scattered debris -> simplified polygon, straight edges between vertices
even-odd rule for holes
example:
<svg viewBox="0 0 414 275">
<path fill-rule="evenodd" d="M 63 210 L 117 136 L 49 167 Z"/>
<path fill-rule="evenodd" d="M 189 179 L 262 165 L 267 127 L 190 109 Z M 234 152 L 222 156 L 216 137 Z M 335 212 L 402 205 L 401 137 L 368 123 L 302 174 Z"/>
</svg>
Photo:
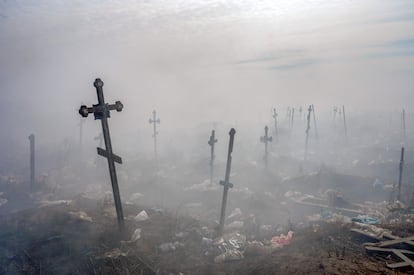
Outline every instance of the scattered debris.
<svg viewBox="0 0 414 275">
<path fill-rule="evenodd" d="M 140 239 L 141 237 L 141 229 L 139 228 L 137 228 L 134 232 L 131 238 L 131 241 L 135 242 L 136 241 Z"/>
<path fill-rule="evenodd" d="M 291 239 L 292 241 L 293 235 L 293 231 L 288 231 L 287 235 L 281 234 L 278 236 L 274 236 L 271 240 L 272 245 L 278 247 L 282 247 L 290 244 Z"/>
<path fill-rule="evenodd" d="M 134 220 L 138 222 L 144 221 L 148 219 L 149 219 L 149 217 L 146 211 L 144 210 L 143 210 L 138 214 L 136 214 L 138 215 L 134 217 Z"/>
<path fill-rule="evenodd" d="M 92 222 L 92 218 L 89 216 L 88 216 L 86 212 L 82 211 L 78 211 L 76 212 L 70 211 L 69 214 L 71 217 L 90 222 Z"/>
</svg>

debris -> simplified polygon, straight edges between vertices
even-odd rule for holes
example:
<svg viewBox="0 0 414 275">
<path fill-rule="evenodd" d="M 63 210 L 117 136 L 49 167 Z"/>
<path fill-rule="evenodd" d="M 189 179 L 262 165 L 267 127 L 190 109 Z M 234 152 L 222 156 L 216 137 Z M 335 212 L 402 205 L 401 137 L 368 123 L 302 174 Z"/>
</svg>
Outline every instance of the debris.
<svg viewBox="0 0 414 275">
<path fill-rule="evenodd" d="M 163 253 L 165 253 L 169 252 L 174 251 L 179 247 L 184 247 L 184 244 L 177 242 L 173 243 L 169 242 L 170 243 L 164 243 L 158 246 L 159 250 Z"/>
<path fill-rule="evenodd" d="M 241 216 L 242 214 L 242 210 L 241 212 L 240 208 L 235 208 L 230 214 L 227 218 L 228 219 L 237 218 Z"/>
<path fill-rule="evenodd" d="M 89 216 L 88 216 L 86 212 L 82 211 L 75 212 L 71 211 L 70 213 L 69 211 L 69 215 L 74 218 L 78 218 L 78 219 L 90 222 L 92 222 L 92 218 Z"/>
<path fill-rule="evenodd" d="M 289 245 L 291 240 L 293 237 L 293 231 L 288 231 L 287 235 L 281 234 L 278 236 L 274 236 L 271 240 L 272 246 L 281 247 L 286 246 L 284 245 Z"/>
<path fill-rule="evenodd" d="M 376 219 L 372 217 L 365 215 L 358 215 L 358 216 L 351 219 L 353 222 L 357 222 L 367 224 L 378 224 L 380 223 L 379 220 Z"/>
<path fill-rule="evenodd" d="M 122 256 L 122 257 L 126 257 L 128 253 L 123 252 L 118 248 L 117 248 L 113 250 L 105 253 L 103 257 L 102 256 L 100 257 L 96 257 L 99 259 L 103 258 L 107 258 L 116 259 Z"/>
<path fill-rule="evenodd" d="M 131 241 L 134 241 L 132 242 L 139 240 L 141 237 L 141 229 L 139 228 L 137 228 L 134 232 L 132 236 Z"/>
<path fill-rule="evenodd" d="M 227 226 L 229 230 L 230 229 L 239 229 L 243 228 L 244 224 L 244 222 L 242 221 L 234 221 Z"/>
<path fill-rule="evenodd" d="M 225 252 L 215 257 L 214 262 L 217 263 L 221 263 L 230 261 L 234 261 L 244 259 L 243 252 L 242 252 L 236 249 L 232 249 L 234 250 L 228 250 Z"/>
<path fill-rule="evenodd" d="M 39 204 L 39 208 L 45 207 L 48 206 L 65 205 L 68 206 L 72 204 L 72 200 L 58 200 L 54 201 L 41 201 Z"/>
<path fill-rule="evenodd" d="M 138 222 L 144 221 L 148 219 L 149 217 L 146 211 L 144 210 L 143 210 L 138 214 L 136 214 L 138 215 L 134 217 L 134 220 Z"/>
<path fill-rule="evenodd" d="M 206 246 L 210 246 L 213 242 L 213 240 L 209 238 L 203 237 L 202 238 L 202 244 Z"/>
</svg>

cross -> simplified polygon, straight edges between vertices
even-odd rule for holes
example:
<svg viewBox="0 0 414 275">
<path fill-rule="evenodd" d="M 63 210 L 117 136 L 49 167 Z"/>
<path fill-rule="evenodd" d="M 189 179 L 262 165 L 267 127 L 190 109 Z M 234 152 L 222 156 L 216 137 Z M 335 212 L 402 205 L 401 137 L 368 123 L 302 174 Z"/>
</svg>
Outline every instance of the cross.
<svg viewBox="0 0 414 275">
<path fill-rule="evenodd" d="M 155 110 L 151 113 L 153 114 L 153 118 L 151 119 L 150 117 L 149 122 L 151 124 L 153 124 L 153 129 L 154 147 L 154 152 L 156 158 L 157 156 L 157 141 L 156 137 L 158 134 L 157 129 L 156 131 L 156 126 L 157 122 L 159 125 L 160 121 L 160 118 L 156 119 L 156 112 Z"/>
<path fill-rule="evenodd" d="M 318 133 L 316 123 L 316 118 L 314 105 L 312 103 L 311 107 L 312 105 L 312 111 L 314 124 L 315 132 L 315 137 L 318 138 Z"/>
<path fill-rule="evenodd" d="M 273 115 L 272 115 L 274 119 L 275 134 L 276 138 L 278 134 L 277 122 L 277 119 L 278 113 L 277 113 L 275 108 L 273 108 Z"/>
<path fill-rule="evenodd" d="M 215 130 L 212 130 L 212 132 L 210 138 L 208 142 L 208 146 L 209 144 L 211 148 L 210 168 L 210 182 L 212 185 L 213 181 L 213 177 L 214 161 L 215 158 L 214 153 L 214 144 L 217 143 L 218 140 L 215 137 Z"/>
<path fill-rule="evenodd" d="M 121 112 L 123 108 L 123 104 L 119 101 L 116 101 L 115 104 L 109 104 L 105 103 L 104 99 L 103 90 L 102 88 L 104 84 L 101 79 L 97 78 L 94 83 L 94 87 L 96 88 L 98 100 L 98 104 L 96 104 L 91 107 L 87 107 L 86 105 L 82 105 L 79 110 L 79 114 L 83 117 L 87 117 L 89 113 L 93 113 L 95 120 L 101 120 L 103 136 L 106 150 L 99 147 L 97 149 L 97 153 L 103 157 L 107 158 L 112 187 L 118 222 L 121 229 L 122 229 L 124 224 L 123 215 L 122 205 L 119 190 L 116 171 L 115 166 L 115 162 L 122 164 L 122 158 L 116 155 L 112 151 L 112 147 L 108 123 L 108 119 L 110 116 L 110 111 L 115 110 Z"/>
<path fill-rule="evenodd" d="M 399 166 L 399 172 L 398 189 L 398 193 L 397 200 L 401 201 L 401 188 L 402 178 L 404 162 L 404 147 L 402 147 L 401 150 L 401 156 Z"/>
<path fill-rule="evenodd" d="M 292 108 L 291 117 L 291 131 L 293 129 L 294 119 L 295 108 Z"/>
<path fill-rule="evenodd" d="M 219 228 L 218 234 L 221 235 L 223 231 L 224 227 L 224 223 L 226 207 L 227 200 L 228 190 L 233 187 L 233 184 L 229 182 L 230 176 L 231 165 L 232 157 L 231 155 L 233 150 L 234 137 L 236 132 L 234 128 L 231 128 L 230 132 L 229 133 L 229 142 L 227 159 L 226 172 L 224 181 L 220 181 L 220 184 L 224 186 L 222 202 L 220 219 Z"/>
<path fill-rule="evenodd" d="M 344 128 L 345 138 L 347 138 L 347 126 L 346 121 L 345 108 L 343 104 L 342 109 L 343 118 Z"/>
<path fill-rule="evenodd" d="M 260 138 L 260 142 L 263 142 L 265 145 L 265 157 L 264 155 L 265 162 L 265 166 L 267 169 L 268 163 L 268 142 L 272 142 L 272 137 L 268 137 L 268 126 L 265 126 L 265 135 L 261 137 Z"/>
<path fill-rule="evenodd" d="M 307 160 L 308 146 L 308 142 L 310 127 L 310 118 L 312 110 L 312 106 L 310 104 L 308 108 L 307 123 L 307 127 L 305 133 L 306 133 L 305 150 L 305 154 L 304 158 L 305 162 Z"/>
<path fill-rule="evenodd" d="M 338 109 L 335 105 L 333 108 L 333 122 L 335 122 L 336 115 L 338 111 Z"/>
<path fill-rule="evenodd" d="M 299 119 L 302 120 L 302 106 L 300 106 L 299 109 Z"/>
<path fill-rule="evenodd" d="M 401 116 L 401 143 L 404 144 L 406 143 L 406 130 L 405 113 L 405 109 L 402 109 Z"/>
<path fill-rule="evenodd" d="M 32 191 L 35 185 L 35 138 L 34 134 L 30 134 L 28 138 L 30 142 L 30 179 L 31 189 Z"/>
</svg>

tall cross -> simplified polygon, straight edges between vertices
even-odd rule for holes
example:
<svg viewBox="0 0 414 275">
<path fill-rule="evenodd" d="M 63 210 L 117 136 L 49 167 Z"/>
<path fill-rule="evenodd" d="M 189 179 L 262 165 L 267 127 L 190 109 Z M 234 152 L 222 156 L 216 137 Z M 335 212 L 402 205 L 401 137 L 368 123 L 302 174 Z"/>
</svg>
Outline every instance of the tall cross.
<svg viewBox="0 0 414 275">
<path fill-rule="evenodd" d="M 230 132 L 229 133 L 230 138 L 229 139 L 228 154 L 227 159 L 226 172 L 224 181 L 220 181 L 220 184 L 223 185 L 224 189 L 223 193 L 221 210 L 219 226 L 219 232 L 218 230 L 219 235 L 221 235 L 223 231 L 224 227 L 225 214 L 227 201 L 228 190 L 233 187 L 233 184 L 229 182 L 230 176 L 231 166 L 232 156 L 231 156 L 233 149 L 234 137 L 236 132 L 234 128 L 231 128 Z"/>
<path fill-rule="evenodd" d="M 30 134 L 28 138 L 30 142 L 30 181 L 31 189 L 32 191 L 35 186 L 35 138 L 34 134 Z"/>
<path fill-rule="evenodd" d="M 345 138 L 347 138 L 347 126 L 346 119 L 345 108 L 343 104 L 342 108 L 343 120 L 344 128 Z"/>
<path fill-rule="evenodd" d="M 302 120 L 302 106 L 300 106 L 299 109 L 299 120 Z"/>
<path fill-rule="evenodd" d="M 214 153 L 214 149 L 215 145 L 213 144 L 217 143 L 218 140 L 215 137 L 215 130 L 212 130 L 212 132 L 210 138 L 208 142 L 208 146 L 209 144 L 211 148 L 210 167 L 210 183 L 213 183 L 213 179 L 214 163 L 215 156 Z"/>
<path fill-rule="evenodd" d="M 84 105 L 80 106 L 79 113 L 82 117 L 87 117 L 89 113 L 93 113 L 95 120 L 101 120 L 103 136 L 104 136 L 105 148 L 107 149 L 103 149 L 99 147 L 97 149 L 97 153 L 103 157 L 107 158 L 112 187 L 118 222 L 118 223 L 122 230 L 124 222 L 122 206 L 118 184 L 116 171 L 115 166 L 115 162 L 122 164 L 122 158 L 116 155 L 112 151 L 112 147 L 108 123 L 108 118 L 110 118 L 110 111 L 115 110 L 121 112 L 123 108 L 123 104 L 119 101 L 116 101 L 115 104 L 108 104 L 104 102 L 103 87 L 104 83 L 101 79 L 97 78 L 94 83 L 94 87 L 96 88 L 98 100 L 98 104 L 93 105 L 92 107 L 88 107 Z"/>
<path fill-rule="evenodd" d="M 405 113 L 405 109 L 402 109 L 401 116 L 401 143 L 404 144 L 406 143 L 406 128 Z"/>
<path fill-rule="evenodd" d="M 260 141 L 264 143 L 265 145 L 265 157 L 264 155 L 265 162 L 265 166 L 267 169 L 268 165 L 268 142 L 272 142 L 272 138 L 271 135 L 269 138 L 268 133 L 268 126 L 265 126 L 265 135 L 261 137 L 260 136 Z"/>
<path fill-rule="evenodd" d="M 338 109 L 335 105 L 333 108 L 333 122 L 335 122 L 336 115 L 338 111 Z"/>
<path fill-rule="evenodd" d="M 314 105 L 312 103 L 311 107 L 312 105 L 312 111 L 314 124 L 315 132 L 315 137 L 318 138 L 318 134 L 316 122 L 316 118 Z"/>
<path fill-rule="evenodd" d="M 397 200 L 401 201 L 401 190 L 402 178 L 404 162 L 404 147 L 402 147 L 401 150 L 401 154 L 399 166 L 399 174 L 398 187 L 398 191 Z"/>
<path fill-rule="evenodd" d="M 292 108 L 291 117 L 291 129 L 293 129 L 294 119 L 295 108 Z"/>
<path fill-rule="evenodd" d="M 157 120 L 156 116 L 156 112 L 155 110 L 151 113 L 153 114 L 153 118 L 151 119 L 150 117 L 149 122 L 151 124 L 153 124 L 153 129 L 154 147 L 154 152 L 156 158 L 157 156 L 157 138 L 158 133 L 156 129 L 156 125 L 158 122 L 158 124 L 160 123 L 160 119 L 158 118 Z"/>
<path fill-rule="evenodd" d="M 310 104 L 308 108 L 307 123 L 307 127 L 305 133 L 306 133 L 305 148 L 305 155 L 304 159 L 305 161 L 307 160 L 308 148 L 308 142 L 310 127 L 310 118 L 312 110 L 312 106 Z"/>
<path fill-rule="evenodd" d="M 277 138 L 278 134 L 277 119 L 278 113 L 277 113 L 275 108 L 273 108 L 273 115 L 272 115 L 274 119 L 275 135 Z"/>
</svg>

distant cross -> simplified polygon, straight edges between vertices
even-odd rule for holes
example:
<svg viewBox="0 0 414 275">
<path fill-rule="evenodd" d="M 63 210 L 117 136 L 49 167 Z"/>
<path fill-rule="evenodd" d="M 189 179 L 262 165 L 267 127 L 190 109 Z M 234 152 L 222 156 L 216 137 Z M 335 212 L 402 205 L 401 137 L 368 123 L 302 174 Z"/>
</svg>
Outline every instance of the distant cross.
<svg viewBox="0 0 414 275">
<path fill-rule="evenodd" d="M 307 127 L 305 133 L 306 133 L 305 148 L 305 156 L 304 158 L 306 162 L 308 155 L 307 157 L 308 153 L 308 142 L 310 127 L 310 118 L 312 110 L 312 106 L 310 104 L 308 108 L 307 123 Z"/>
<path fill-rule="evenodd" d="M 346 119 L 345 108 L 343 104 L 342 109 L 343 120 L 344 128 L 345 138 L 347 138 L 347 126 Z"/>
<path fill-rule="evenodd" d="M 291 108 L 289 107 L 287 107 L 286 119 L 287 119 L 290 124 L 291 116 Z"/>
<path fill-rule="evenodd" d="M 268 142 L 272 142 L 272 137 L 270 136 L 269 138 L 268 133 L 268 126 L 265 126 L 265 135 L 261 137 L 260 136 L 260 141 L 264 143 L 265 145 L 265 154 L 264 158 L 265 162 L 265 166 L 267 169 L 268 165 Z"/>
<path fill-rule="evenodd" d="M 79 127 L 79 150 L 82 150 L 83 140 L 83 125 L 84 121 L 81 117 L 78 125 Z"/>
<path fill-rule="evenodd" d="M 404 144 L 406 143 L 406 128 L 405 113 L 405 109 L 402 109 L 401 116 L 401 143 Z"/>
<path fill-rule="evenodd" d="M 35 138 L 34 134 L 30 134 L 28 138 L 30 142 L 30 182 L 32 191 L 35 186 Z"/>
<path fill-rule="evenodd" d="M 210 138 L 208 142 L 208 146 L 209 144 L 211 149 L 210 166 L 210 183 L 213 183 L 214 160 L 215 158 L 214 152 L 215 142 L 216 144 L 218 140 L 215 137 L 215 130 L 212 130 L 212 132 Z"/>
<path fill-rule="evenodd" d="M 154 148 L 154 152 L 156 158 L 157 156 L 157 137 L 158 133 L 156 129 L 156 125 L 157 123 L 160 124 L 160 119 L 158 118 L 157 120 L 156 116 L 156 112 L 155 110 L 151 113 L 153 114 L 153 118 L 151 119 L 150 117 L 149 122 L 151 124 L 153 124 L 153 130 Z"/>
<path fill-rule="evenodd" d="M 232 128 L 229 133 L 230 138 L 229 139 L 228 154 L 227 159 L 226 172 L 224 181 L 220 181 L 220 184 L 224 186 L 224 187 L 221 210 L 219 228 L 219 235 L 221 235 L 224 229 L 225 215 L 227 201 L 228 189 L 233 187 L 233 184 L 229 182 L 230 176 L 231 166 L 232 156 L 231 156 L 233 149 L 234 137 L 236 132 L 234 128 Z"/>
<path fill-rule="evenodd" d="M 95 120 L 101 120 L 102 128 L 103 135 L 105 143 L 105 150 L 99 147 L 97 149 L 98 154 L 104 157 L 108 160 L 109 171 L 111 179 L 112 186 L 114 199 L 117 215 L 118 223 L 121 229 L 123 228 L 124 222 L 122 206 L 118 184 L 116 171 L 115 166 L 115 162 L 122 164 L 122 159 L 118 156 L 113 153 L 112 148 L 108 123 L 108 119 L 110 116 L 110 111 L 115 110 L 121 112 L 123 108 L 123 104 L 119 101 L 116 101 L 115 104 L 108 104 L 104 102 L 103 87 L 104 83 L 101 79 L 97 78 L 94 83 L 94 87 L 96 88 L 98 100 L 98 104 L 89 107 L 82 105 L 79 110 L 79 114 L 83 117 L 87 117 L 89 113 L 93 113 Z"/>
<path fill-rule="evenodd" d="M 404 147 L 402 147 L 401 150 L 401 154 L 399 166 L 399 174 L 398 187 L 398 191 L 397 200 L 401 201 L 401 190 L 402 178 L 404 162 Z"/>
<path fill-rule="evenodd" d="M 336 115 L 338 111 L 338 109 L 335 105 L 334 107 L 333 110 L 333 122 L 335 122 Z"/>
<path fill-rule="evenodd" d="M 275 108 L 273 108 L 273 115 L 272 115 L 274 119 L 275 135 L 277 138 L 278 134 L 277 119 L 278 113 L 277 113 Z"/>
<path fill-rule="evenodd" d="M 315 109 L 313 104 L 311 105 L 312 107 L 313 120 L 314 124 L 315 132 L 315 137 L 318 138 L 318 134 L 316 120 Z"/>
<path fill-rule="evenodd" d="M 292 108 L 291 119 L 291 129 L 293 129 L 294 119 L 295 108 Z"/>
<path fill-rule="evenodd" d="M 299 119 L 302 120 L 302 106 L 300 106 L 299 109 Z"/>
</svg>

